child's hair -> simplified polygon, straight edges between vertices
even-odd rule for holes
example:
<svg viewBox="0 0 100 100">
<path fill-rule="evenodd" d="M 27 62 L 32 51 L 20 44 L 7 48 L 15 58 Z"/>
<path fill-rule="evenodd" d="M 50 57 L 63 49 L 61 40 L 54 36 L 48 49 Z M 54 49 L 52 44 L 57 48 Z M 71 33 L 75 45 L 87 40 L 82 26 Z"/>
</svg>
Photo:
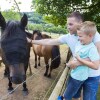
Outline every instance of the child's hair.
<svg viewBox="0 0 100 100">
<path fill-rule="evenodd" d="M 95 35 L 95 34 L 97 30 L 95 23 L 90 21 L 86 21 L 82 23 L 78 28 L 78 30 L 82 31 L 83 32 L 88 35 L 90 34 Z"/>
</svg>

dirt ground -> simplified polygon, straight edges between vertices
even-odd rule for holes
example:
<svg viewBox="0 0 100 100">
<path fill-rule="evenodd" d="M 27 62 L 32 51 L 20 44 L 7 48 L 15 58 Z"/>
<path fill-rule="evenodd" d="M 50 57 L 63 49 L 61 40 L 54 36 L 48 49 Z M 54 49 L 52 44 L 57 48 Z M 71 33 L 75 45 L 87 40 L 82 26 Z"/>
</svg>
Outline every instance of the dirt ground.
<svg viewBox="0 0 100 100">
<path fill-rule="evenodd" d="M 52 76 L 53 77 L 49 78 L 43 76 L 45 70 L 45 66 L 43 58 L 41 60 L 41 66 L 36 69 L 34 67 L 34 55 L 32 49 L 31 52 L 30 62 L 31 66 L 33 75 L 31 77 L 29 74 L 29 70 L 28 68 L 27 75 L 27 85 L 29 92 L 30 93 L 26 96 L 23 96 L 22 91 L 22 85 L 18 86 L 19 85 L 15 85 L 13 84 L 14 89 L 15 88 L 18 87 L 14 92 L 13 94 L 8 94 L 7 87 L 8 89 L 8 80 L 7 78 L 3 78 L 4 69 L 4 65 L 2 64 L 0 68 L 0 100 L 4 99 L 5 100 L 48 100 L 49 96 L 50 96 L 51 92 L 56 84 L 55 82 L 57 82 L 63 70 L 64 70 L 65 64 L 64 65 L 67 53 L 67 49 L 65 45 L 61 45 L 63 46 L 60 46 L 61 59 L 61 63 L 59 67 L 57 69 L 53 70 L 52 75 Z"/>
</svg>

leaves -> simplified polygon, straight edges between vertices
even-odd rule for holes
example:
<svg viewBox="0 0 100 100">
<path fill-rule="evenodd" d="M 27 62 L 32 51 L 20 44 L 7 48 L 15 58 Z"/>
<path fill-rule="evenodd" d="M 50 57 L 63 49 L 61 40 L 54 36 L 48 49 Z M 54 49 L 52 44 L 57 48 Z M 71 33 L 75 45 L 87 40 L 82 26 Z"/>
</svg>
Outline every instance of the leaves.
<svg viewBox="0 0 100 100">
<path fill-rule="evenodd" d="M 66 23 L 66 16 L 73 11 L 80 11 L 85 16 L 85 20 L 91 20 L 95 22 L 96 22 L 97 26 L 100 26 L 100 11 L 99 7 L 100 3 L 100 0 L 33 0 L 32 2 L 37 11 L 42 14 L 46 16 L 46 19 L 48 19 L 48 21 L 54 23 L 55 25 L 59 25 L 59 24 L 64 26 Z M 51 17 L 51 21 L 50 19 Z"/>
<path fill-rule="evenodd" d="M 19 20 L 20 18 L 20 16 L 18 12 L 14 12 L 11 8 L 11 10 L 3 11 L 2 13 L 5 18 L 7 21 L 10 20 Z"/>
</svg>

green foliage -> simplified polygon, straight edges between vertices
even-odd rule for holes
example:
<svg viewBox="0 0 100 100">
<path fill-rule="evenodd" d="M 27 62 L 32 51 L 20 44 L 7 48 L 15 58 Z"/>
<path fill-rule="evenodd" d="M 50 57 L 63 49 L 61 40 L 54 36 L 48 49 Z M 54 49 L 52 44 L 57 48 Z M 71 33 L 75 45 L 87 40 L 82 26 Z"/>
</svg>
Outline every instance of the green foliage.
<svg viewBox="0 0 100 100">
<path fill-rule="evenodd" d="M 26 13 L 28 17 L 28 21 L 31 23 L 37 23 L 35 24 L 45 23 L 42 17 L 39 13 L 35 12 L 24 12 Z"/>
<path fill-rule="evenodd" d="M 33 31 L 34 30 L 38 30 L 43 31 L 43 29 L 42 24 L 29 24 L 28 27 L 28 29 Z"/>
<path fill-rule="evenodd" d="M 42 16 L 36 13 L 32 13 L 26 12 L 26 13 L 28 16 L 29 22 L 32 22 L 28 24 L 28 29 L 31 30 L 37 30 L 44 31 L 52 33 L 66 34 L 66 29 L 60 26 L 55 26 L 52 24 L 45 24 L 45 22 L 43 22 Z M 10 10 L 2 12 L 4 17 L 7 19 L 5 20 L 20 20 L 20 16 L 21 17 L 19 13 L 12 10 Z M 34 18 L 36 18 L 37 16 L 37 22 L 36 21 L 35 19 L 32 19 L 32 21 L 29 19 Z M 40 18 L 41 20 L 42 21 L 39 20 Z M 38 24 L 36 24 L 36 23 L 40 23 Z M 33 23 L 34 23 L 35 23 L 34 25 Z"/>
<path fill-rule="evenodd" d="M 45 14 L 44 19 L 45 21 L 49 23 L 54 23 L 56 27 L 57 26 L 58 26 L 59 23 L 60 25 L 64 26 L 66 22 L 67 21 L 63 19 L 66 19 L 64 17 L 66 16 L 62 16 L 63 18 L 61 20 L 61 18 L 54 15 L 55 16 L 51 15 L 47 16 Z"/>
<path fill-rule="evenodd" d="M 20 18 L 20 16 L 18 12 L 14 12 L 13 10 L 6 10 L 8 11 L 3 11 L 2 13 L 5 18 L 7 21 L 10 20 L 19 20 Z"/>
<path fill-rule="evenodd" d="M 42 17 L 39 13 L 33 12 L 26 12 L 26 13 L 28 17 L 29 23 L 28 28 L 31 30 L 33 30 L 37 29 L 41 31 L 43 31 L 55 33 L 59 33 L 60 35 L 60 33 L 65 34 L 66 33 L 66 29 L 60 26 L 54 26 L 56 25 L 49 23 L 52 22 L 52 20 L 49 22 L 47 19 L 48 24 L 47 25 L 45 21 L 44 23 L 44 16 L 42 19 Z"/>
<path fill-rule="evenodd" d="M 63 28 L 60 26 L 57 27 L 52 24 L 29 24 L 28 27 L 28 29 L 34 31 L 32 30 L 37 30 L 44 31 L 52 33 L 65 34 L 67 33 L 65 28 Z"/>
<path fill-rule="evenodd" d="M 50 28 L 46 28 L 45 31 L 52 33 L 64 34 L 68 33 L 65 31 L 67 30 L 61 27 L 58 27 L 54 26 Z"/>
<path fill-rule="evenodd" d="M 45 18 L 50 22 L 54 23 L 56 25 L 63 25 L 63 27 L 66 23 L 66 16 L 70 13 L 74 11 L 80 11 L 85 16 L 85 20 L 90 20 L 96 22 L 98 28 L 100 25 L 100 10 L 99 8 L 100 4 L 100 0 L 33 0 L 32 2 L 34 6 L 35 9 L 36 7 L 36 11 L 37 11 L 42 14 L 46 16 Z"/>
</svg>

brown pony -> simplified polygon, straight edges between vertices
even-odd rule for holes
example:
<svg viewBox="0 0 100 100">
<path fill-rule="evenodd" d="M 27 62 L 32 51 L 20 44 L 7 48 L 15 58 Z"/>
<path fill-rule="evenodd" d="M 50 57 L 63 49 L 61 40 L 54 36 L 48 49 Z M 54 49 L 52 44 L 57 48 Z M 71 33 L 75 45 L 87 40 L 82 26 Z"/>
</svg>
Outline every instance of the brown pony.
<svg viewBox="0 0 100 100">
<path fill-rule="evenodd" d="M 52 77 L 51 76 L 51 74 L 52 70 L 58 67 L 59 67 L 60 61 L 60 55 L 59 46 L 46 46 L 33 44 L 33 49 L 35 56 L 35 68 L 37 68 L 37 54 L 39 57 L 44 57 L 44 59 L 46 66 L 46 70 L 44 74 L 44 76 Z M 47 35 L 43 35 L 39 32 L 41 31 L 35 30 L 33 32 L 33 40 L 40 40 L 46 38 L 51 38 L 51 37 Z M 50 57 L 51 59 L 51 64 L 49 67 L 49 62 L 48 64 Z M 39 66 L 40 64 L 41 63 L 38 64 Z"/>
<path fill-rule="evenodd" d="M 35 53 L 34 48 L 33 50 L 35 57 L 35 68 L 37 68 L 37 58 L 38 58 L 38 66 L 42 66 L 40 64 L 40 56 L 39 56 Z M 46 34 L 42 34 L 42 37 L 43 39 L 50 38 L 52 37 Z M 37 57 L 37 56 L 38 56 L 38 57 Z"/>
</svg>

